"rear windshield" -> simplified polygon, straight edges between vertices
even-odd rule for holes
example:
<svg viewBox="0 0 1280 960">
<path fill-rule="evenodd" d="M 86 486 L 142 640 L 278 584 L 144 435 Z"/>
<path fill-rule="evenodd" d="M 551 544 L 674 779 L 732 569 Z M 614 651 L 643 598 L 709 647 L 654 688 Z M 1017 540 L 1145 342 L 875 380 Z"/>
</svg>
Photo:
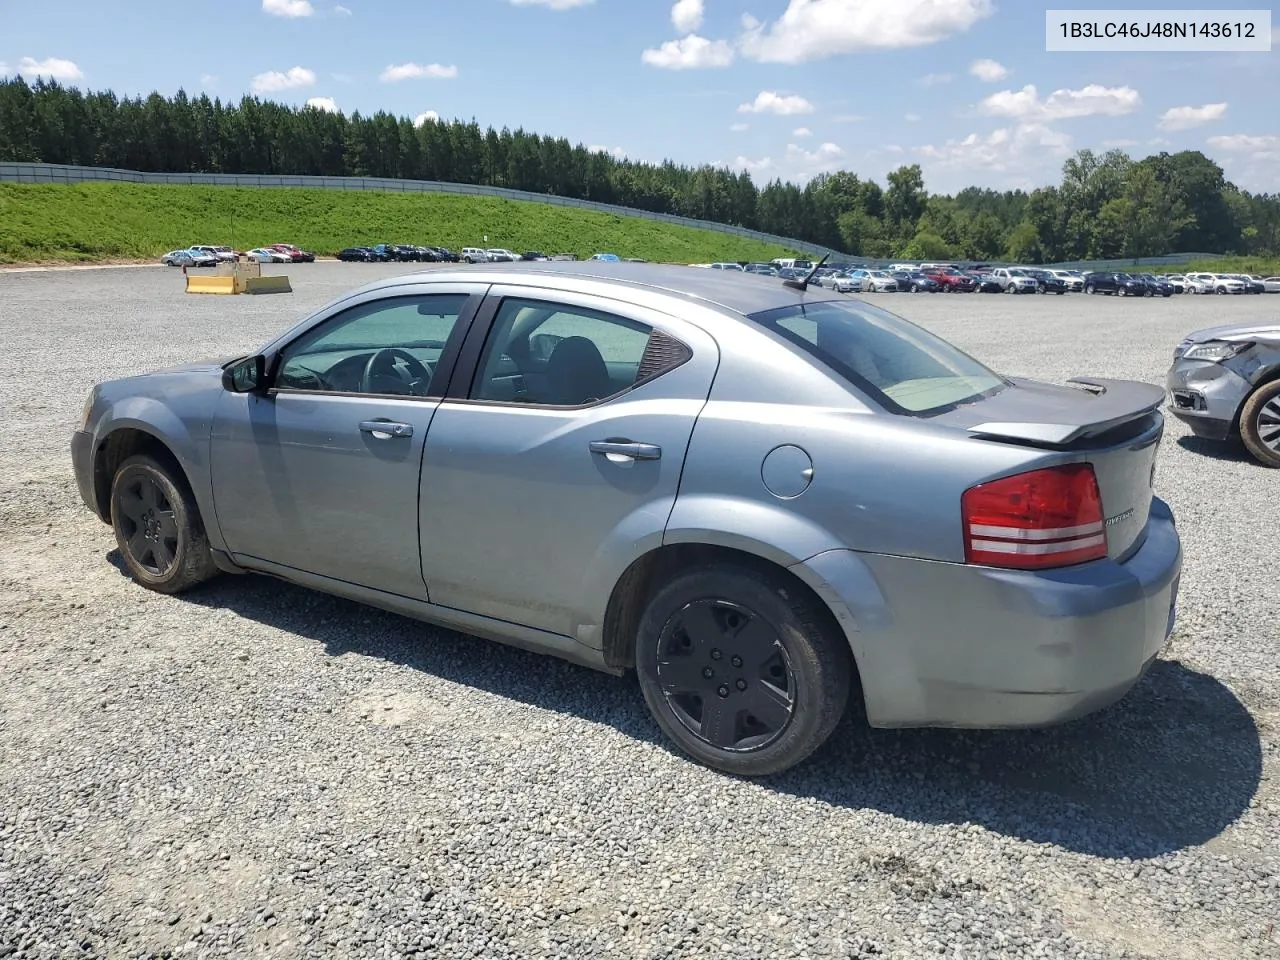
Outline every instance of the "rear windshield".
<svg viewBox="0 0 1280 960">
<path fill-rule="evenodd" d="M 993 394 L 1008 385 L 1004 379 L 952 345 L 921 328 L 881 309 L 855 299 L 795 305 L 751 315 L 749 319 L 767 328 L 837 372 L 890 411 L 911 414 L 935 413 Z"/>
</svg>

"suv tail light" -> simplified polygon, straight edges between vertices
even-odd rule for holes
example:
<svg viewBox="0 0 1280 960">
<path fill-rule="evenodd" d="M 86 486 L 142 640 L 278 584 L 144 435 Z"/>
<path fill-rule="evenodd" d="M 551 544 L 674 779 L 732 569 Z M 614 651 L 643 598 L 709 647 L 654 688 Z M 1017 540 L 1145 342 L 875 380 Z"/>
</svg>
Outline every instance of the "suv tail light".
<svg viewBox="0 0 1280 960">
<path fill-rule="evenodd" d="M 1020 474 L 980 484 L 965 491 L 962 501 L 966 562 L 1004 568 L 1042 569 L 1066 566 L 1102 558 L 1107 556 L 1106 532 L 1098 485 L 1091 464 L 1069 464 Z"/>
</svg>

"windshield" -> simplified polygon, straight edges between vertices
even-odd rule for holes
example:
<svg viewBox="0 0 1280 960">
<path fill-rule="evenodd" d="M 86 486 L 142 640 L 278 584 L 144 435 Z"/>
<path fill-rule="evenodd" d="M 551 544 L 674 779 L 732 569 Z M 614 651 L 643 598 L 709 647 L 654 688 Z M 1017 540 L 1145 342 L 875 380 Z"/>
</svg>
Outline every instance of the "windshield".
<svg viewBox="0 0 1280 960">
<path fill-rule="evenodd" d="M 892 412 L 919 414 L 939 412 L 993 393 L 1008 385 L 1004 379 L 950 344 L 919 327 L 884 310 L 853 299 L 791 306 L 751 315 L 749 319 L 767 328 L 837 372 Z"/>
</svg>

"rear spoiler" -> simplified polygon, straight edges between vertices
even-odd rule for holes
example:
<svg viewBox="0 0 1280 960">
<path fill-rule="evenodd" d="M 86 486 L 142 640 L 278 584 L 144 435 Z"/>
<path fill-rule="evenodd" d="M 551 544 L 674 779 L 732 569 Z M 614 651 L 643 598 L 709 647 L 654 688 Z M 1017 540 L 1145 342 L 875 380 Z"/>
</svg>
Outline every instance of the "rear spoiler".
<svg viewBox="0 0 1280 960">
<path fill-rule="evenodd" d="M 967 428 L 968 433 L 977 436 L 1055 446 L 1067 445 L 1078 440 L 1099 435 L 1124 424 L 1144 417 L 1157 410 L 1165 401 L 1165 391 L 1162 387 L 1138 381 L 1079 377 L 1066 381 L 1094 397 L 1086 404 L 1064 411 L 1061 419 L 1055 418 L 1042 422 L 986 422 Z"/>
</svg>

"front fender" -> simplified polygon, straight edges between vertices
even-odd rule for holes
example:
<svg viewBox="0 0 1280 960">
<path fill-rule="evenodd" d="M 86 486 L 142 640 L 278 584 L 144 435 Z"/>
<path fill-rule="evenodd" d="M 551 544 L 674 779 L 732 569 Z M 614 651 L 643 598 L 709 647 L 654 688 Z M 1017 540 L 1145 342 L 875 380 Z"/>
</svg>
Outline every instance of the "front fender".
<svg viewBox="0 0 1280 960">
<path fill-rule="evenodd" d="M 214 514 L 209 461 L 209 418 L 205 416 L 195 420 L 185 420 L 167 404 L 151 396 L 133 395 L 110 402 L 98 417 L 93 433 L 95 472 L 98 459 L 112 434 L 125 429 L 136 430 L 149 435 L 164 445 L 179 463 L 193 494 L 212 547 L 222 549 L 223 545 Z"/>
</svg>

